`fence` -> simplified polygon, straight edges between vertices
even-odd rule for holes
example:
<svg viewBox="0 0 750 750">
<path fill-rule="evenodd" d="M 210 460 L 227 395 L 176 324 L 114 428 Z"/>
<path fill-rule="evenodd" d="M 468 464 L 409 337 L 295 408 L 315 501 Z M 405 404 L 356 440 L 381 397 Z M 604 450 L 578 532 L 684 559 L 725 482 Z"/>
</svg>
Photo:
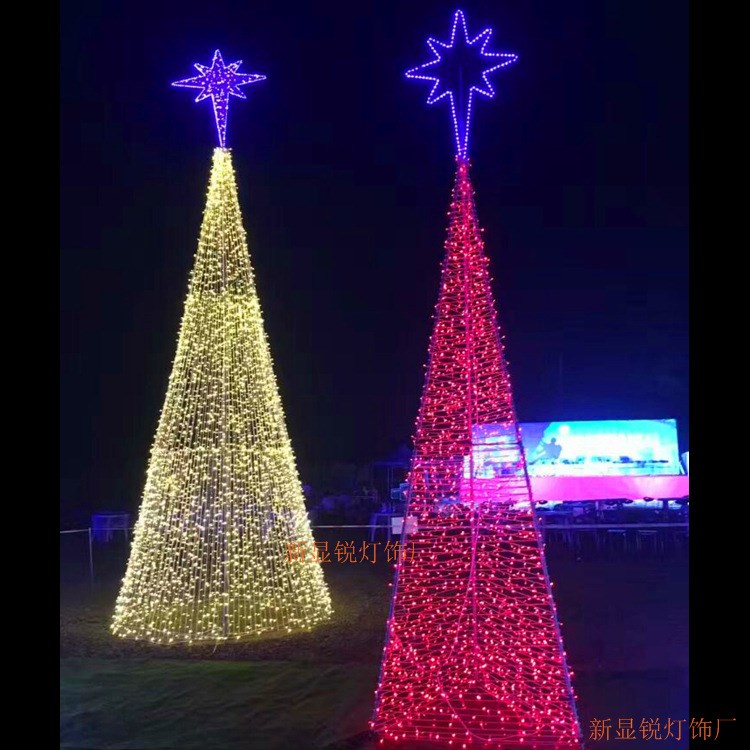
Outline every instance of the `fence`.
<svg viewBox="0 0 750 750">
<path fill-rule="evenodd" d="M 87 575 L 91 584 L 96 582 L 95 570 L 102 566 L 95 566 L 95 560 L 98 554 L 100 563 L 105 560 L 105 567 L 111 568 L 113 553 L 122 552 L 122 542 L 127 542 L 128 551 L 131 535 L 135 528 L 131 526 L 126 529 L 117 530 L 112 532 L 112 539 L 104 543 L 97 543 L 94 527 L 76 529 L 62 530 L 58 533 L 63 537 L 80 541 L 77 550 L 65 547 L 61 539 L 61 581 L 70 581 L 80 577 L 82 556 L 81 551 L 85 546 L 85 552 Z M 332 525 L 321 524 L 312 526 L 313 531 L 318 530 L 368 530 L 372 531 L 383 530 L 390 536 L 390 525 L 378 524 L 354 524 Z M 114 560 L 115 564 L 123 560 Z M 126 533 L 120 537 L 121 531 Z"/>
<path fill-rule="evenodd" d="M 625 557 L 635 555 L 652 554 L 663 557 L 682 553 L 688 550 L 689 523 L 547 523 L 541 522 L 540 529 L 548 555 L 572 554 L 578 560 L 581 556 L 606 558 L 616 556 Z M 98 542 L 93 527 L 61 531 L 61 583 L 79 583 L 85 576 L 93 587 L 98 577 L 106 577 L 107 573 L 123 575 L 127 559 L 133 527 L 119 530 L 106 543 Z M 321 524 L 311 526 L 314 532 L 346 531 L 374 539 L 378 532 L 385 532 L 387 538 L 391 537 L 391 524 Z"/>
<path fill-rule="evenodd" d="M 89 575 L 92 585 L 94 582 L 94 565 L 93 542 L 93 529 L 91 527 L 83 529 L 61 530 L 60 533 L 61 537 L 66 535 L 79 534 L 85 534 L 86 538 L 88 553 L 88 561 Z M 61 539 L 61 559 L 62 557 L 63 544 Z"/>
</svg>

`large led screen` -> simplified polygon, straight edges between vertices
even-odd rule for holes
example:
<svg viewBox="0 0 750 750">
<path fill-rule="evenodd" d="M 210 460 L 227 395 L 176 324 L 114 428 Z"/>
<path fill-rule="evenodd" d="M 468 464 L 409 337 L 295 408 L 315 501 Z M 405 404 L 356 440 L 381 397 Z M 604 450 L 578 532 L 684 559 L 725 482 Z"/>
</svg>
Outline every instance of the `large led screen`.
<svg viewBox="0 0 750 750">
<path fill-rule="evenodd" d="M 678 449 L 676 421 L 671 419 L 661 420 L 619 420 L 527 423 L 521 424 L 521 433 L 530 476 L 635 476 L 678 475 L 683 473 Z M 511 424 L 489 424 L 474 426 L 473 468 L 475 478 L 492 478 L 517 471 L 521 468 L 507 459 L 513 453 L 506 448 L 516 438 Z M 469 462 L 465 461 L 465 475 L 468 476 Z"/>
</svg>

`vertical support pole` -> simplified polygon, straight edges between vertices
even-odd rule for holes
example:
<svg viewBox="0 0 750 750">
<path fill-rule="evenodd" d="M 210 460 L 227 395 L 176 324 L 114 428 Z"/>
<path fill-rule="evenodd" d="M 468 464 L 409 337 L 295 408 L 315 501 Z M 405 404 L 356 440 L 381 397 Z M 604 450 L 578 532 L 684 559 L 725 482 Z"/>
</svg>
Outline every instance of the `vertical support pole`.
<svg viewBox="0 0 750 750">
<path fill-rule="evenodd" d="M 93 545 L 92 528 L 89 526 L 88 531 L 89 564 L 90 581 L 93 588 L 94 582 L 94 573 L 93 550 Z"/>
</svg>

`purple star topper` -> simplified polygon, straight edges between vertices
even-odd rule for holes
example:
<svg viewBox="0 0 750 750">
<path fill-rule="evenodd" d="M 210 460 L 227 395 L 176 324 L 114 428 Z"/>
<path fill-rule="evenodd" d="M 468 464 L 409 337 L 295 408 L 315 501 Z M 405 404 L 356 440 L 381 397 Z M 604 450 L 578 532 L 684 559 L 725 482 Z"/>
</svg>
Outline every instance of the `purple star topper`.
<svg viewBox="0 0 750 750">
<path fill-rule="evenodd" d="M 515 53 L 486 52 L 493 29 L 487 28 L 472 39 L 469 38 L 464 13 L 459 9 L 454 16 L 450 40 L 448 44 L 429 37 L 427 43 L 434 55 L 434 59 L 420 66 L 411 69 L 406 72 L 406 78 L 431 81 L 433 86 L 427 100 L 428 105 L 447 97 L 450 101 L 458 158 L 467 159 L 472 102 L 475 92 L 491 99 L 495 94 L 495 90 L 487 77 L 489 73 L 516 62 L 518 57 Z M 458 26 L 462 31 L 457 35 Z"/>
<path fill-rule="evenodd" d="M 200 75 L 195 77 L 173 82 L 171 86 L 203 89 L 194 101 L 199 102 L 209 96 L 212 100 L 220 148 L 226 148 L 226 134 L 230 95 L 246 100 L 245 94 L 238 87 L 265 80 L 266 76 L 258 74 L 237 73 L 238 69 L 243 62 L 240 60 L 225 66 L 220 50 L 216 50 L 210 67 L 195 62 L 194 67 L 199 71 Z"/>
</svg>

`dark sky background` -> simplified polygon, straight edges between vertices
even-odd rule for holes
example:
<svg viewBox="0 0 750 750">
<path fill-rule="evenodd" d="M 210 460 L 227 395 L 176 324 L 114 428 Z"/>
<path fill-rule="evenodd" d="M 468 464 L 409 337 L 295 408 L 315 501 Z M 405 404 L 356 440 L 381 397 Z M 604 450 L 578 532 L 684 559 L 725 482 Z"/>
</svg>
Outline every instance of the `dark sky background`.
<svg viewBox="0 0 750 750">
<path fill-rule="evenodd" d="M 61 9 L 61 501 L 64 514 L 76 509 L 137 508 L 149 450 L 164 395 L 204 203 L 215 133 L 210 104 L 193 104 L 194 92 L 169 88 L 170 81 L 189 76 L 194 61 L 209 63 L 214 49 L 221 48 L 226 61 L 243 60 L 242 72 L 264 72 L 268 81 L 245 88 L 248 101 L 233 100 L 228 128 L 250 249 L 293 444 L 304 475 L 312 464 L 379 459 L 409 440 L 418 405 L 438 279 L 454 164 L 447 104 L 425 105 L 429 86 L 404 79 L 403 70 L 428 60 L 427 36 L 448 37 L 454 3 L 357 0 L 349 4 L 221 1 L 103 3 L 80 0 Z M 476 104 L 472 139 L 473 178 L 521 420 L 674 417 L 680 421 L 683 450 L 687 447 L 688 309 L 688 5 L 678 0 L 537 0 L 481 2 L 463 3 L 471 33 L 493 26 L 493 50 L 519 53 L 519 63 L 493 76 L 498 96 Z"/>
</svg>

